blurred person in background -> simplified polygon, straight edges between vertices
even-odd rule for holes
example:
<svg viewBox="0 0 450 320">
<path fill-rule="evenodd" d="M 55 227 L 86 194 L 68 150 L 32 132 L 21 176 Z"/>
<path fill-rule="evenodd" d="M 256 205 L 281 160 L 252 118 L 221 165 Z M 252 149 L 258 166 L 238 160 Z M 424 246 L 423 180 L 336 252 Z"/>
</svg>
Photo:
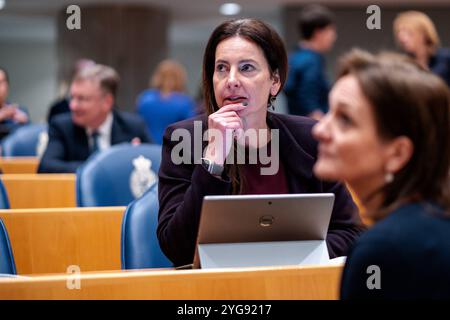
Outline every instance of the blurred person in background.
<svg viewBox="0 0 450 320">
<path fill-rule="evenodd" d="M 48 145 L 38 167 L 38 173 L 74 173 L 79 166 L 93 153 L 104 150 L 117 143 L 129 142 L 134 144 L 150 142 L 144 121 L 137 114 L 118 111 L 115 105 L 119 82 L 119 76 L 113 68 L 104 65 L 96 64 L 84 68 L 74 77 L 70 90 L 70 113 L 65 113 L 55 116 L 49 124 L 49 136 Z"/>
<path fill-rule="evenodd" d="M 58 114 L 70 112 L 70 108 L 69 104 L 70 104 L 69 92 L 68 88 L 70 85 L 65 82 L 63 85 L 64 96 L 60 99 L 56 101 L 50 106 L 47 118 L 48 124 L 52 119 L 52 118 Z M 71 74 L 71 81 L 75 75 L 82 69 L 86 67 L 94 65 L 96 63 L 92 60 L 88 59 L 80 59 L 76 61 Z"/>
<path fill-rule="evenodd" d="M 6 69 L 0 67 L 0 139 L 1 139 L 22 125 L 29 123 L 30 121 L 28 114 L 25 108 L 21 107 L 17 104 L 8 102 L 7 99 L 9 92 L 9 77 Z"/>
<path fill-rule="evenodd" d="M 450 182 L 449 178 L 450 156 L 450 93 L 445 83 L 437 76 L 423 69 L 403 56 L 385 55 L 376 56 L 357 50 L 348 54 L 341 60 L 338 78 L 330 94 L 330 111 L 313 129 L 313 134 L 319 142 L 318 160 L 314 166 L 314 173 L 322 179 L 344 181 L 350 186 L 366 209 L 364 214 L 374 222 L 371 228 L 358 239 L 348 255 L 343 273 L 341 292 L 341 299 L 413 299 L 450 298 L 450 216 Z"/>
<path fill-rule="evenodd" d="M 151 136 L 155 143 L 162 144 L 162 138 L 165 129 L 168 125 L 194 116 L 196 107 L 195 101 L 185 93 L 186 89 L 186 73 L 185 69 L 181 64 L 174 60 L 163 60 L 157 67 L 151 79 L 150 84 L 151 88 L 141 93 L 137 100 L 137 113 L 145 120 Z"/>
<path fill-rule="evenodd" d="M 289 55 L 289 72 L 287 82 L 285 88 L 289 113 L 295 115 L 308 116 L 318 120 L 328 111 L 328 97 L 330 86 L 328 78 L 326 74 L 325 61 L 323 54 L 329 51 L 333 46 L 337 37 L 336 28 L 334 21 L 334 15 L 330 10 L 323 6 L 314 4 L 305 7 L 301 12 L 299 17 L 298 28 L 302 38 L 298 45 L 297 49 Z"/>
<path fill-rule="evenodd" d="M 394 34 L 397 42 L 402 49 L 416 60 L 422 67 L 427 69 L 439 76 L 450 86 L 450 49 L 440 47 L 440 39 L 434 24 L 430 18 L 424 13 L 417 11 L 406 11 L 398 15 L 394 21 Z"/>
</svg>

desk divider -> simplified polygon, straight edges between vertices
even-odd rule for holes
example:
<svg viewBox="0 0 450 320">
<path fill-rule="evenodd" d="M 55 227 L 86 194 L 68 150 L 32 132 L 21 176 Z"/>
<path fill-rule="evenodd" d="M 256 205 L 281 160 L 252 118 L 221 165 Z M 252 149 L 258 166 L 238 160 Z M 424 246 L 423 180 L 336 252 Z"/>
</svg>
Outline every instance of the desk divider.
<svg viewBox="0 0 450 320">
<path fill-rule="evenodd" d="M 121 230 L 122 220 L 126 207 L 86 207 L 84 208 L 25 209 L 0 210 L 0 216 L 4 223 L 8 232 L 10 240 L 18 274 L 63 273 L 78 268 L 82 271 L 119 270 L 121 266 L 120 256 Z"/>
</svg>

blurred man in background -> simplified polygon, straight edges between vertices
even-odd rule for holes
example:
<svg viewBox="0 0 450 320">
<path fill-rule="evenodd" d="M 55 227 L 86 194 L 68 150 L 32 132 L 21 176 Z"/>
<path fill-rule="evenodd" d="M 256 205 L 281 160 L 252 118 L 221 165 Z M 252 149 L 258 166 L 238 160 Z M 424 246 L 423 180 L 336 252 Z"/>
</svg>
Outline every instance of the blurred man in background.
<svg viewBox="0 0 450 320">
<path fill-rule="evenodd" d="M 62 85 L 64 87 L 63 90 L 64 93 L 62 97 L 56 101 L 50 106 L 47 118 L 48 124 L 52 119 L 55 116 L 62 113 L 70 112 L 69 99 L 70 94 L 68 89 L 70 85 L 65 80 Z M 94 65 L 96 63 L 90 59 L 84 59 L 84 58 L 76 61 L 71 74 L 70 80 L 72 80 L 75 75 L 80 72 L 83 68 Z"/>
<path fill-rule="evenodd" d="M 138 115 L 114 110 L 115 102 L 119 81 L 119 77 L 115 70 L 107 66 L 97 64 L 82 69 L 74 78 L 70 90 L 70 112 L 55 116 L 49 125 L 49 140 L 48 145 L 39 165 L 38 172 L 58 173 L 65 172 L 74 172 L 94 152 L 104 150 L 115 144 L 126 142 L 137 143 L 150 141 L 144 121 Z"/>
</svg>

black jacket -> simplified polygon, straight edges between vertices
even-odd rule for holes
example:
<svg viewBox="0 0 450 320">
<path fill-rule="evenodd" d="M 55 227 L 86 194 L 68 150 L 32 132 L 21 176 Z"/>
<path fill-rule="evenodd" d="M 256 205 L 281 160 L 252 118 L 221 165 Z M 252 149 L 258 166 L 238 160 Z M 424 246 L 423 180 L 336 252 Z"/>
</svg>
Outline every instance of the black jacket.
<svg viewBox="0 0 450 320">
<path fill-rule="evenodd" d="M 49 137 L 48 145 L 38 168 L 38 173 L 72 173 L 88 158 L 90 153 L 87 134 L 85 128 L 74 124 L 69 113 L 58 115 L 50 122 L 48 131 Z M 113 120 L 111 136 L 111 145 L 125 142 L 129 142 L 136 137 L 140 138 L 141 142 L 150 142 L 145 123 L 141 118 L 134 114 L 117 111 L 113 111 Z"/>
</svg>

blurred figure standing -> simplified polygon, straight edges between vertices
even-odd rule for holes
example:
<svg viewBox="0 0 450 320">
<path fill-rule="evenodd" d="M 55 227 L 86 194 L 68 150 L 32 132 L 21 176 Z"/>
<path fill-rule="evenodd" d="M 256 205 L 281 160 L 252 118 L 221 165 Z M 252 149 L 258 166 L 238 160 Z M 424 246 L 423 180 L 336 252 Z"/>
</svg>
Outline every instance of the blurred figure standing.
<svg viewBox="0 0 450 320">
<path fill-rule="evenodd" d="M 435 74 L 439 76 L 450 86 L 450 49 L 440 47 L 440 40 L 434 24 L 430 18 L 424 13 L 417 11 L 406 11 L 398 15 L 394 21 L 394 35 L 400 47 L 415 59 L 423 68 L 428 69 Z"/>
<path fill-rule="evenodd" d="M 29 123 L 29 117 L 25 109 L 21 108 L 17 104 L 9 103 L 7 99 L 9 91 L 9 79 L 8 74 L 6 70 L 0 67 L 0 139 L 1 139 L 13 131 L 19 126 L 25 124 Z"/>
<path fill-rule="evenodd" d="M 328 94 L 330 89 L 330 85 L 325 72 L 325 61 L 323 54 L 329 51 L 333 46 L 337 36 L 333 13 L 325 7 L 320 5 L 309 5 L 302 10 L 299 17 L 298 29 L 303 39 L 299 42 L 298 47 L 289 57 L 289 72 L 285 90 L 288 105 L 289 113 L 296 115 L 309 116 L 318 120 L 328 111 Z"/>
<path fill-rule="evenodd" d="M 155 143 L 162 144 L 162 139 L 165 128 L 170 124 L 194 116 L 195 112 L 195 103 L 193 99 L 184 93 L 186 89 L 186 72 L 183 66 L 179 63 L 173 60 L 164 60 L 158 66 L 151 79 L 150 84 L 151 88 L 141 93 L 137 100 L 137 112 L 145 120 L 152 138 Z"/>
</svg>

